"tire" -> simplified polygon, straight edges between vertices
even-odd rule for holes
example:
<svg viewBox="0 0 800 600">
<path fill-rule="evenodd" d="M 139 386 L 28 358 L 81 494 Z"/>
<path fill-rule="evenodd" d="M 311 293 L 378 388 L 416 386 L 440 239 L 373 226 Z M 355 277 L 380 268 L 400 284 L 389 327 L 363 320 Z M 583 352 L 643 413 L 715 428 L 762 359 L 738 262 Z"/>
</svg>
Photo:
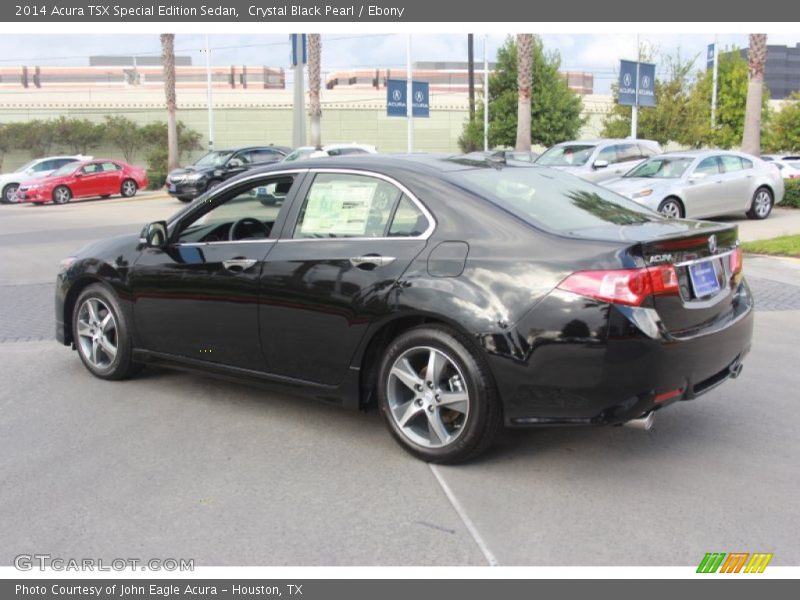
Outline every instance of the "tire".
<svg viewBox="0 0 800 600">
<path fill-rule="evenodd" d="M 75 303 L 72 316 L 73 339 L 79 355 L 85 367 L 96 377 L 108 380 L 119 380 L 129 378 L 141 369 L 141 365 L 132 361 L 132 347 L 130 329 L 115 294 L 103 284 L 92 284 L 83 290 Z"/>
<path fill-rule="evenodd" d="M 70 202 L 72 198 L 72 194 L 70 189 L 65 186 L 58 186 L 53 190 L 52 194 L 53 204 L 65 204 Z"/>
<path fill-rule="evenodd" d="M 766 219 L 770 215 L 774 202 L 773 194 L 769 188 L 761 186 L 755 192 L 751 203 L 751 207 L 746 213 L 749 219 L 760 220 Z"/>
<path fill-rule="evenodd" d="M 685 218 L 685 210 L 680 200 L 674 197 L 668 197 L 661 202 L 658 208 L 658 212 L 665 216 L 672 218 Z"/>
<path fill-rule="evenodd" d="M 2 192 L 2 196 L 0 197 L 0 201 L 4 204 L 13 204 L 18 203 L 15 196 L 17 189 L 19 188 L 19 184 L 15 183 L 11 183 L 3 187 Z"/>
<path fill-rule="evenodd" d="M 493 378 L 484 360 L 469 338 L 447 327 L 441 326 L 422 326 L 404 332 L 389 344 L 380 363 L 378 375 L 378 400 L 385 423 L 395 440 L 409 453 L 427 462 L 446 464 L 453 464 L 469 460 L 484 451 L 492 444 L 503 424 L 502 409 Z M 426 378 L 431 352 L 436 356 L 435 368 L 439 375 L 435 384 Z"/>
<path fill-rule="evenodd" d="M 121 185 L 120 192 L 123 197 L 129 198 L 135 196 L 138 190 L 138 186 L 134 180 L 130 179 L 125 179 Z"/>
<path fill-rule="evenodd" d="M 188 203 L 192 201 L 193 199 L 194 198 L 182 196 L 178 196 L 177 199 L 182 202 L 184 203 Z"/>
</svg>

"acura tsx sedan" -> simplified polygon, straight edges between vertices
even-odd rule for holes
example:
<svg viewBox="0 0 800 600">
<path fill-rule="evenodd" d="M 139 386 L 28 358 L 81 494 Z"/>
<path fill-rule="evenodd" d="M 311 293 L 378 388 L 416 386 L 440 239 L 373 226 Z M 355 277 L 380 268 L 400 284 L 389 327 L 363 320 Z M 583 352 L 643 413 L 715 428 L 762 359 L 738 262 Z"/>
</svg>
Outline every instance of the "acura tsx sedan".
<svg viewBox="0 0 800 600">
<path fill-rule="evenodd" d="M 605 189 L 556 170 L 458 157 L 411 155 L 330 158 L 270 166 L 227 181 L 164 221 L 151 222 L 139 233 L 93 243 L 60 263 L 56 295 L 57 340 L 76 349 L 87 370 L 102 379 L 124 379 L 149 363 L 261 384 L 357 409 L 379 408 L 392 435 L 406 450 L 426 461 L 453 463 L 466 460 L 487 448 L 502 427 L 613 424 L 649 425 L 655 412 L 679 401 L 692 400 L 738 374 L 751 342 L 754 303 L 742 273 L 742 258 L 735 225 L 669 219 Z M 265 204 L 259 189 L 274 199 Z"/>
</svg>

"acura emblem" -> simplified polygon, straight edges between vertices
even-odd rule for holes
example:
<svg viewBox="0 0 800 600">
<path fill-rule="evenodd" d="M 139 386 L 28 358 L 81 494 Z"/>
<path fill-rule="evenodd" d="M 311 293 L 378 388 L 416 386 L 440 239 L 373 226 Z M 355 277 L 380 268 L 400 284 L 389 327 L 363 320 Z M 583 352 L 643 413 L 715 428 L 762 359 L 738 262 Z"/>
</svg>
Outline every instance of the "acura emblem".
<svg viewBox="0 0 800 600">
<path fill-rule="evenodd" d="M 708 246 L 710 253 L 714 254 L 717 250 L 717 240 L 716 235 L 712 235 L 709 237 L 708 242 Z"/>
</svg>

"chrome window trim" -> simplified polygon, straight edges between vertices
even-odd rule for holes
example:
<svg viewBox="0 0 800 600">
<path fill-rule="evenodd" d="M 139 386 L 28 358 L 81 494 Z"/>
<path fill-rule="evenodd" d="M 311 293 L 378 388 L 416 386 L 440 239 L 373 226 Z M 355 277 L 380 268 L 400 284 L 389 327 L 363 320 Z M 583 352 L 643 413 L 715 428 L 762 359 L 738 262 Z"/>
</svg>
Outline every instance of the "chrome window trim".
<svg viewBox="0 0 800 600">
<path fill-rule="evenodd" d="M 176 247 L 199 247 L 220 245 L 239 244 L 250 244 L 273 243 L 279 241 L 276 239 L 268 239 L 263 239 L 230 240 L 223 240 L 207 242 L 180 242 L 175 244 Z"/>
<path fill-rule="evenodd" d="M 423 233 L 417 236 L 393 236 L 373 237 L 363 236 L 320 238 L 296 238 L 292 237 L 279 239 L 278 242 L 299 242 L 354 241 L 423 240 L 427 240 L 435 230 L 437 223 L 433 215 L 421 201 L 404 185 L 392 177 L 373 171 L 362 169 L 349 169 L 325 168 L 310 168 L 306 171 L 313 174 L 326 173 L 358 175 L 377 178 L 385 181 L 393 185 L 402 191 L 422 213 L 428 221 L 428 227 Z M 306 197 L 301 201 L 305 203 Z"/>
</svg>

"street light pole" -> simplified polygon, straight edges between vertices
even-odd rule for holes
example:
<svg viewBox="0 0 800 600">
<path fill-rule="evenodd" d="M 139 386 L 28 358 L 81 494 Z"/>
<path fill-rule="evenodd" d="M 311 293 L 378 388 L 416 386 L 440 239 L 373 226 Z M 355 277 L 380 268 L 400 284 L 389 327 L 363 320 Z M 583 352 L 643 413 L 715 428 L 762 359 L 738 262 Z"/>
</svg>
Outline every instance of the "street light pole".
<svg viewBox="0 0 800 600">
<path fill-rule="evenodd" d="M 213 152 L 214 146 L 214 120 L 213 109 L 212 86 L 212 78 L 210 60 L 210 53 L 209 38 L 206 33 L 205 40 L 205 56 L 206 62 L 207 96 L 208 124 L 208 150 Z"/>
</svg>

